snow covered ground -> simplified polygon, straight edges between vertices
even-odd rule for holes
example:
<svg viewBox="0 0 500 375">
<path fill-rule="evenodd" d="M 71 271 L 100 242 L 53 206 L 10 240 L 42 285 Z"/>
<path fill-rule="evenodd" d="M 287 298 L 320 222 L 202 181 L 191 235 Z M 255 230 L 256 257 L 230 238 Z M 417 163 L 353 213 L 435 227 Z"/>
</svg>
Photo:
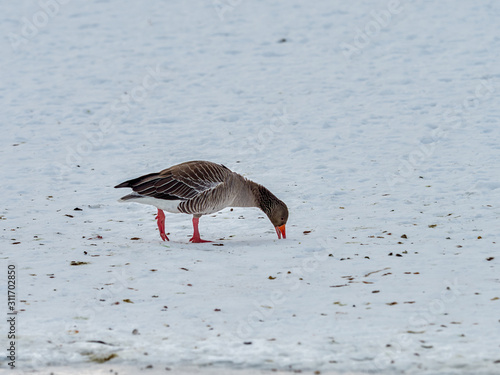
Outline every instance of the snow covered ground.
<svg viewBox="0 0 500 375">
<path fill-rule="evenodd" d="M 360 0 L 355 2 L 282 0 L 276 1 L 217 0 L 124 2 L 119 0 L 3 2 L 0 17 L 1 184 L 0 219 L 3 322 L 7 319 L 7 266 L 14 265 L 17 271 L 16 369 L 41 373 L 108 373 L 111 368 L 122 374 L 140 371 L 222 373 L 269 373 L 271 369 L 311 373 L 500 374 L 500 276 L 499 271 L 500 159 L 500 4 L 496 1 L 454 1 Z M 184 161 L 198 159 L 218 162 L 262 184 L 287 203 L 290 211 L 286 240 L 278 240 L 271 224 L 257 209 L 230 209 L 200 220 L 201 235 L 215 243 L 190 245 L 191 221 L 188 215 L 167 215 L 166 224 L 171 242 L 160 241 L 152 207 L 115 202 L 125 191 L 112 189 L 116 183 Z M 9 368 L 7 326 L 2 324 L 0 370 Z"/>
</svg>

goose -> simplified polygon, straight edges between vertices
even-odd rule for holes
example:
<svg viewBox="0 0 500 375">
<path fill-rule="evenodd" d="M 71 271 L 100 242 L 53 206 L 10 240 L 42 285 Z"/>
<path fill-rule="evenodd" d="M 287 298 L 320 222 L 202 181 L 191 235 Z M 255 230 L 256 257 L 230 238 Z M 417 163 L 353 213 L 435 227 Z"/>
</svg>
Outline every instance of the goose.
<svg viewBox="0 0 500 375">
<path fill-rule="evenodd" d="M 118 202 L 135 202 L 155 206 L 158 210 L 156 218 L 161 239 L 170 241 L 165 232 L 165 211 L 172 213 L 183 213 L 193 215 L 193 236 L 189 241 L 193 243 L 212 242 L 201 239 L 198 227 L 200 216 L 217 212 L 226 207 L 256 207 L 262 210 L 270 220 L 276 231 L 278 239 L 286 238 L 285 226 L 288 219 L 288 209 L 286 205 L 266 188 L 232 171 L 223 165 L 207 161 L 190 161 L 172 166 L 157 173 L 152 173 L 120 183 L 114 188 L 132 188 L 133 192 L 120 198 Z"/>
</svg>

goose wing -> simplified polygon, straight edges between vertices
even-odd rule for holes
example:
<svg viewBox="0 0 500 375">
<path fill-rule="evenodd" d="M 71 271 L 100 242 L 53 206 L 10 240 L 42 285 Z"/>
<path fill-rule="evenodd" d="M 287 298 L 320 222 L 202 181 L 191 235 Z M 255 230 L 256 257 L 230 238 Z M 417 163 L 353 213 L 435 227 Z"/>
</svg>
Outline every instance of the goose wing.
<svg viewBox="0 0 500 375">
<path fill-rule="evenodd" d="M 146 196 L 166 200 L 190 200 L 206 192 L 214 189 L 225 181 L 226 177 L 232 172 L 227 167 L 214 163 L 202 161 L 194 161 L 180 164 L 166 169 L 158 173 L 153 173 L 130 180 L 124 182 L 114 187 L 117 188 L 128 187 L 132 188 L 134 192 L 142 196 Z"/>
</svg>

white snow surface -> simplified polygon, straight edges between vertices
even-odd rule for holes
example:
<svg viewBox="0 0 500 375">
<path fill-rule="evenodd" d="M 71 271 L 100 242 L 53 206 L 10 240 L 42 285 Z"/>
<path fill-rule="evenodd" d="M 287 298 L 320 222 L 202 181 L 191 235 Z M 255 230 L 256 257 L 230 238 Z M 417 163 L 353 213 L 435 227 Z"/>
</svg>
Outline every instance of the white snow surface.
<svg viewBox="0 0 500 375">
<path fill-rule="evenodd" d="M 331 373 L 420 374 L 500 374 L 500 276 L 499 272 L 500 156 L 500 2 L 491 0 L 391 1 L 360 0 L 355 2 L 282 0 L 96 1 L 4 1 L 0 15 L 1 195 L 0 207 L 2 320 L 7 320 L 7 265 L 14 264 L 17 270 L 16 369 L 41 373 L 57 367 L 56 373 L 121 368 L 132 372 L 192 368 L 201 373 L 293 371 Z M 112 189 L 117 183 L 188 160 L 214 160 L 265 186 L 286 203 L 290 211 L 286 240 L 278 240 L 270 221 L 258 209 L 229 208 L 200 220 L 200 234 L 214 243 L 191 244 L 192 226 L 190 216 L 166 214 L 166 229 L 171 241 L 162 243 L 156 227 L 154 207 L 116 202 L 128 189 Z M 0 369 L 8 369 L 6 325 L 2 323 Z"/>
</svg>

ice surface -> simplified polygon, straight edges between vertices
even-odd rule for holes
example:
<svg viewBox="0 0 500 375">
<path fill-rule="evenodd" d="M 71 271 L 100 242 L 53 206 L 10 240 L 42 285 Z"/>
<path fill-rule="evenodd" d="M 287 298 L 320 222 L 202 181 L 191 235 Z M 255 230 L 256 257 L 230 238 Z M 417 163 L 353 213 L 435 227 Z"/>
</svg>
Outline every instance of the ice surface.
<svg viewBox="0 0 500 375">
<path fill-rule="evenodd" d="M 498 374 L 500 370 L 500 279 L 498 267 L 500 195 L 499 2 L 490 1 L 457 1 L 423 2 L 362 0 L 354 2 L 280 0 L 276 1 L 215 0 L 124 2 L 116 0 L 86 1 L 4 1 L 0 18 L 1 183 L 0 222 L 3 296 L 6 292 L 7 264 L 17 265 L 17 368 L 25 371 L 83 373 L 120 369 L 121 373 L 143 369 L 212 372 L 281 370 L 313 373 Z M 199 159 L 218 162 L 266 186 L 290 208 L 286 240 L 278 240 L 271 224 L 258 209 L 228 209 L 200 220 L 201 235 L 216 242 L 190 245 L 191 219 L 186 215 L 166 215 L 170 243 L 160 241 L 152 207 L 115 202 L 125 191 L 112 189 L 117 183 L 185 161 Z M 6 350 L 0 357 L 0 368 L 9 369 Z M 2 343 L 7 343 L 7 332 L 2 328 Z"/>
</svg>

